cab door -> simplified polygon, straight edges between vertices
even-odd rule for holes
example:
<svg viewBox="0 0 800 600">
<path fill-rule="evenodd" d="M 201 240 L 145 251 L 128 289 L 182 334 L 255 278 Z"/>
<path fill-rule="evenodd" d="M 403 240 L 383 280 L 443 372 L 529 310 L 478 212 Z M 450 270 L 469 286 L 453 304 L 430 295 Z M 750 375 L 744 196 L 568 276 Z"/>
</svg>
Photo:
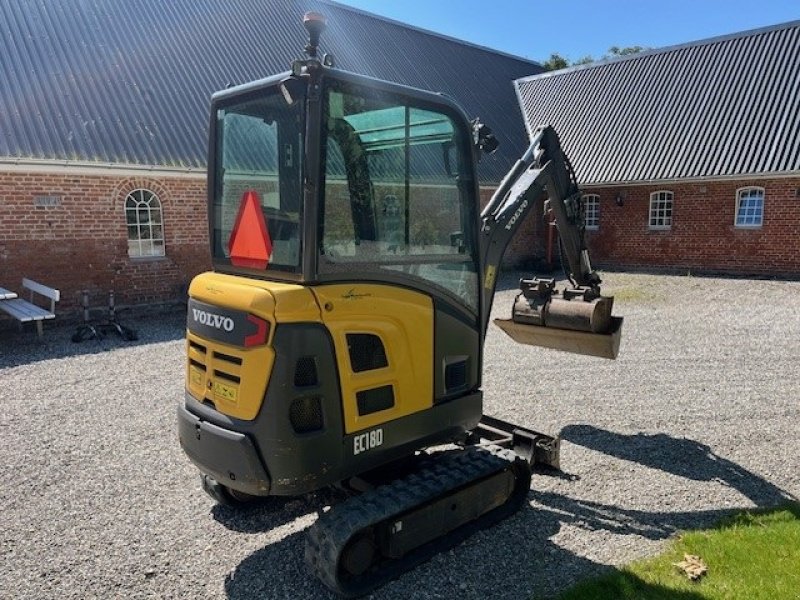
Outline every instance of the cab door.
<svg viewBox="0 0 800 600">
<path fill-rule="evenodd" d="M 363 81 L 345 79 L 327 78 L 324 88 L 324 116 L 321 143 L 323 174 L 319 207 L 315 293 L 325 322 L 334 339 L 340 371 L 346 429 L 348 433 L 417 412 L 477 389 L 480 353 L 477 325 L 479 308 L 477 243 L 477 194 L 473 172 L 470 126 L 462 114 L 443 97 L 405 89 L 394 91 L 388 84 L 364 85 Z"/>
</svg>

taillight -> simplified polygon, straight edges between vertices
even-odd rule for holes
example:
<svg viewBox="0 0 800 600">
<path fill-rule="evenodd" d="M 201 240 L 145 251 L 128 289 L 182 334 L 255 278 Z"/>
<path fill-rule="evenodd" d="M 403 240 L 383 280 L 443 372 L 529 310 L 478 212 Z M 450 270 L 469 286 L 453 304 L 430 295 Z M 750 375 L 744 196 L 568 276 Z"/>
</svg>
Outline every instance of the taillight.
<svg viewBox="0 0 800 600">
<path fill-rule="evenodd" d="M 262 345 L 266 343 L 269 334 L 270 326 L 269 322 L 253 315 L 247 314 L 247 320 L 256 326 L 256 332 L 244 338 L 244 346 L 247 347 Z"/>
</svg>

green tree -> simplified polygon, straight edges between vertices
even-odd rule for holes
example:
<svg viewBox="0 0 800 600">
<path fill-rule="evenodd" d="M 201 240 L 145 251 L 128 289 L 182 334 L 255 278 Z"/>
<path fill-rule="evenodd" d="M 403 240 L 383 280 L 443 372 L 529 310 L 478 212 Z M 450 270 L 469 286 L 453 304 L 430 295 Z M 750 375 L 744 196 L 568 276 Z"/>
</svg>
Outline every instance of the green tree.
<svg viewBox="0 0 800 600">
<path fill-rule="evenodd" d="M 614 46 L 610 47 L 606 53 L 598 59 L 596 59 L 590 55 L 584 56 L 572 62 L 558 53 L 551 53 L 549 59 L 540 63 L 545 70 L 550 71 L 562 69 L 572 66 L 589 64 L 601 60 L 605 60 L 613 58 L 634 55 L 649 50 L 649 47 L 641 46 L 636 46 L 624 47 Z"/>
<path fill-rule="evenodd" d="M 591 55 L 587 55 L 577 60 L 572 62 L 572 65 L 581 65 L 588 64 L 592 63 L 596 61 Z"/>
<path fill-rule="evenodd" d="M 620 56 L 627 56 L 640 53 L 644 51 L 649 50 L 651 48 L 636 45 L 636 46 L 625 47 L 621 48 L 617 46 L 613 46 L 609 48 L 604 58 L 608 58 Z"/>
<path fill-rule="evenodd" d="M 565 68 L 569 66 L 568 60 L 557 53 L 552 53 L 549 58 L 549 59 L 541 63 L 542 66 L 545 70 L 550 71 L 557 70 Z"/>
</svg>

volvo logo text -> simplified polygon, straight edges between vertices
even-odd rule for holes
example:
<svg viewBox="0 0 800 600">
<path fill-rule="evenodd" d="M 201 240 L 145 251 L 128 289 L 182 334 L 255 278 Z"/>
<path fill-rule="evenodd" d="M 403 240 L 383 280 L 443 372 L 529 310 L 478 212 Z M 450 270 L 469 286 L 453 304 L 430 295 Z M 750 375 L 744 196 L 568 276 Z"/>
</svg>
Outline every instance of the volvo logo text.
<svg viewBox="0 0 800 600">
<path fill-rule="evenodd" d="M 525 199 L 519 207 L 514 214 L 509 220 L 508 224 L 505 227 L 505 229 L 510 231 L 513 226 L 523 213 L 529 204 L 529 200 Z"/>
<path fill-rule="evenodd" d="M 233 331 L 234 327 L 234 322 L 231 318 L 211 313 L 195 308 L 192 309 L 194 321 L 204 325 L 229 332 Z"/>
</svg>

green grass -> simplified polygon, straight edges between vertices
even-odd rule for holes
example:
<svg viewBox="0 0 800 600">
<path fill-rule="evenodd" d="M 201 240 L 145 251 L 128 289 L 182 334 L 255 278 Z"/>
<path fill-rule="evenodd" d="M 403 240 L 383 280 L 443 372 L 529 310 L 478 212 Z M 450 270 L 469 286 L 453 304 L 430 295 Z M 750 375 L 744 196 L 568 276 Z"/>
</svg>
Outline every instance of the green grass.
<svg viewBox="0 0 800 600">
<path fill-rule="evenodd" d="M 599 578 L 583 582 L 559 596 L 559 600 L 613 599 L 618 600 L 781 600 L 800 599 L 800 504 L 793 504 L 767 512 L 744 513 L 727 519 L 712 529 L 684 533 L 672 543 L 666 552 L 654 558 L 638 562 Z M 696 582 L 692 582 L 672 564 L 683 560 L 684 553 L 699 555 L 708 567 L 708 573 Z"/>
</svg>

